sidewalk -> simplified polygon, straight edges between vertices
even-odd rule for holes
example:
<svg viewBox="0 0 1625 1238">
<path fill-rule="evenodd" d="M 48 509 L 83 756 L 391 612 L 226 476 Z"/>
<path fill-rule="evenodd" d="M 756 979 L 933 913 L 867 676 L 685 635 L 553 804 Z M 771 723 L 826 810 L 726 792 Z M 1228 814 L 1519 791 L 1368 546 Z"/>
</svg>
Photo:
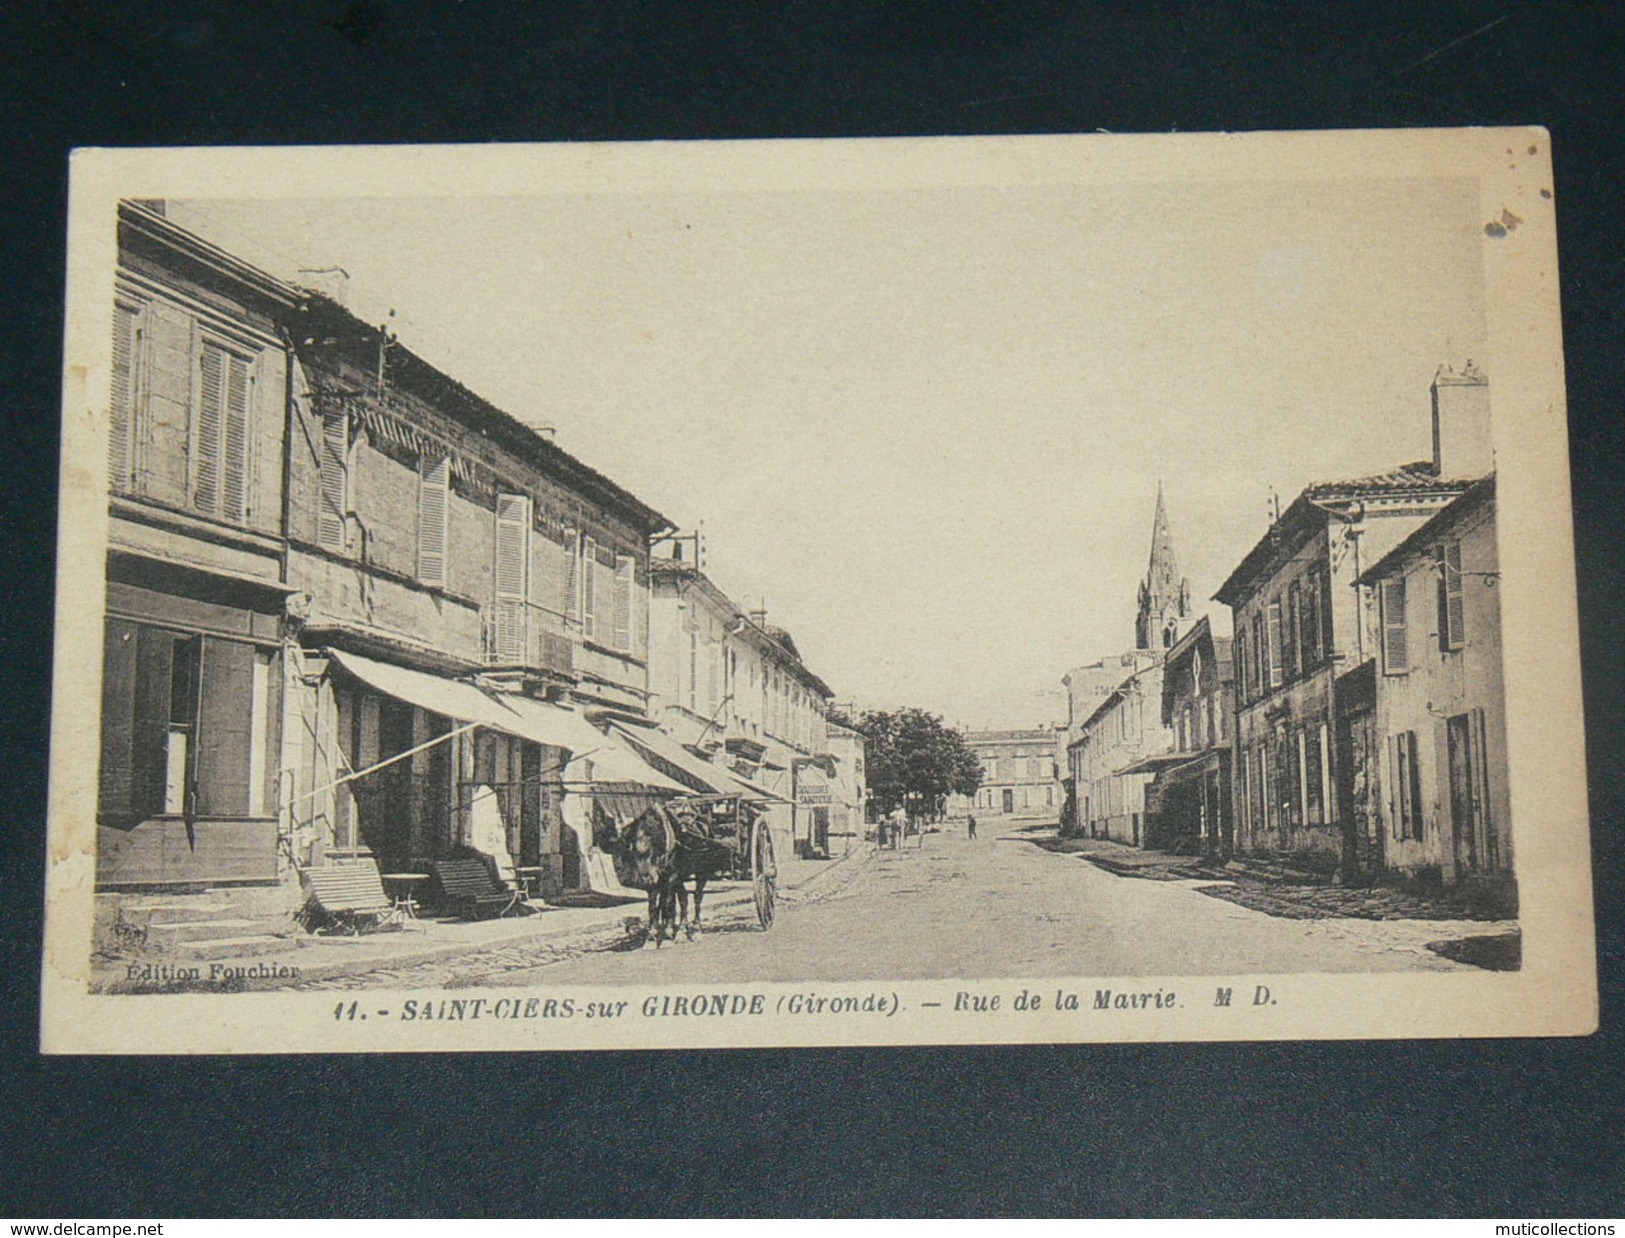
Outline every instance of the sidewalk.
<svg viewBox="0 0 1625 1238">
<path fill-rule="evenodd" d="M 1476 908 L 1469 901 L 1443 892 L 1433 897 L 1388 886 L 1339 886 L 1324 875 L 1246 856 L 1222 861 L 1142 849 L 1108 839 L 1056 839 L 1039 843 L 1054 851 L 1075 854 L 1114 875 L 1153 880 L 1199 882 L 1202 893 L 1285 919 L 1351 918 L 1373 920 L 1481 920 L 1487 923 L 1510 922 Z"/>
<path fill-rule="evenodd" d="M 546 902 L 533 902 L 534 914 L 479 921 L 427 918 L 406 921 L 401 927 L 357 936 L 316 936 L 288 922 L 286 934 L 278 927 L 281 945 L 240 958 L 201 959 L 146 952 L 116 958 L 101 956 L 93 960 L 91 991 L 113 993 L 242 990 L 341 977 L 348 974 L 438 961 L 510 944 L 587 937 L 625 928 L 628 920 L 644 921 L 647 914 L 646 897 L 583 891 Z M 780 859 L 777 886 L 781 897 L 818 888 L 833 874 L 875 853 L 872 842 L 855 843 L 850 852 L 828 860 Z M 704 903 L 708 921 L 724 909 L 750 909 L 754 897 L 751 883 L 742 880 L 709 883 Z"/>
</svg>

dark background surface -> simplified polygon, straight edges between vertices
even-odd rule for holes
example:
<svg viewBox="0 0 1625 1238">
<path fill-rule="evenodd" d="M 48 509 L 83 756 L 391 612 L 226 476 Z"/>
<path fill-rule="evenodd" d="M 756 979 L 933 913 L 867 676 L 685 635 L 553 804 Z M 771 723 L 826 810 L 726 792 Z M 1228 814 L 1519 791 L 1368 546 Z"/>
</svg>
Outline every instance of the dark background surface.
<svg viewBox="0 0 1625 1238">
<path fill-rule="evenodd" d="M 5 998 L 0 1216 L 901 1214 L 1621 1216 L 1622 1212 L 1620 746 L 1621 518 L 1622 178 L 1625 9 L 1606 3 L 988 3 L 966 0 L 814 4 L 477 4 L 296 0 L 273 4 L 59 4 L 12 17 L 0 80 L 6 99 L 0 222 L 7 296 L 0 369 L 6 380 L 2 751 L 8 791 L 0 840 L 0 956 Z M 46 1060 L 36 1050 L 67 151 L 72 146 L 725 138 L 1529 124 L 1552 130 L 1561 250 L 1605 1030 L 1589 1040 L 774 1051 L 720 1053 Z M 973 907 L 962 924 L 920 926 L 921 933 L 974 931 Z"/>
</svg>

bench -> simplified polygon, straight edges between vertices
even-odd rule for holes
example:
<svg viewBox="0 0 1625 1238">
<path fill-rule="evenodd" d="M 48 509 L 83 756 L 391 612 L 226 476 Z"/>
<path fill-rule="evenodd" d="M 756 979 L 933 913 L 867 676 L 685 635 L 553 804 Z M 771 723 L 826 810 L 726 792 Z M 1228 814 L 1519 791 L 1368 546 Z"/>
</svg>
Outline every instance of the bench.
<svg viewBox="0 0 1625 1238">
<path fill-rule="evenodd" d="M 394 906 L 384 891 L 376 862 L 369 859 L 303 869 L 300 874 L 307 891 L 304 914 L 307 921 L 330 923 L 358 934 L 367 928 L 374 928 L 394 918 Z"/>
<path fill-rule="evenodd" d="M 506 886 L 498 880 L 485 860 L 474 858 L 439 860 L 431 866 L 435 898 L 440 905 L 466 919 L 480 919 L 492 914 L 500 917 L 521 904 L 521 890 Z"/>
</svg>

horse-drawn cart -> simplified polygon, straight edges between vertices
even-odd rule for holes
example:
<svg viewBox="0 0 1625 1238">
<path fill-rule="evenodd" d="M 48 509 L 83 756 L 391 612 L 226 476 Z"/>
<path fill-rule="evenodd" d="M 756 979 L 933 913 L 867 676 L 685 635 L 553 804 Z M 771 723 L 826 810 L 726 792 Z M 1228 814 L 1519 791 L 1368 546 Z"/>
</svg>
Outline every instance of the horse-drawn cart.
<svg viewBox="0 0 1625 1238">
<path fill-rule="evenodd" d="M 764 931 L 774 924 L 777 898 L 777 870 L 772 839 L 766 817 L 746 795 L 698 793 L 650 805 L 620 829 L 605 816 L 595 830 L 595 842 L 612 856 L 618 881 L 625 887 L 647 891 L 649 899 L 648 938 L 657 944 L 668 937 L 675 938 L 680 924 L 691 938 L 699 932 L 700 910 L 707 882 L 719 878 L 750 881 L 756 917 Z M 694 913 L 692 921 L 687 917 L 691 887 Z"/>
<path fill-rule="evenodd" d="M 764 930 L 772 927 L 776 913 L 777 883 L 776 859 L 766 815 L 756 810 L 744 795 L 704 795 L 684 798 L 679 804 L 693 810 L 697 832 L 711 841 L 728 847 L 734 859 L 728 875 L 735 879 L 750 881 L 758 920 Z"/>
</svg>

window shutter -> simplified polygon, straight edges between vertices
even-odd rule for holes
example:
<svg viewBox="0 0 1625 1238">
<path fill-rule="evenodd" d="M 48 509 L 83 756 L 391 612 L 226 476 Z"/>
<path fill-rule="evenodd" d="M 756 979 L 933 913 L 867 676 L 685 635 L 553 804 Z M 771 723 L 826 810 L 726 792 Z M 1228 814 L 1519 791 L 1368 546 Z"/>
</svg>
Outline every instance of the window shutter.
<svg viewBox="0 0 1625 1238">
<path fill-rule="evenodd" d="M 1459 541 L 1443 544 L 1437 550 L 1437 562 L 1440 578 L 1440 648 L 1445 651 L 1460 649 L 1464 643 L 1464 605 L 1461 564 L 1461 549 Z"/>
<path fill-rule="evenodd" d="M 143 627 L 135 629 L 138 645 L 135 677 L 130 792 L 131 817 L 139 819 L 163 812 L 166 792 L 166 756 L 172 701 L 175 636 L 167 631 Z"/>
<path fill-rule="evenodd" d="M 1402 576 L 1395 576 L 1381 581 L 1381 602 L 1382 646 L 1385 674 L 1397 675 L 1408 673 L 1408 658 L 1406 616 L 1406 579 Z"/>
<path fill-rule="evenodd" d="M 1293 581 L 1289 589 L 1286 611 L 1286 638 L 1283 658 L 1285 679 L 1296 678 L 1302 669 L 1301 619 L 1302 615 L 1300 582 Z"/>
<path fill-rule="evenodd" d="M 111 489 L 120 491 L 130 489 L 135 460 L 136 359 L 139 349 L 139 312 L 129 306 L 115 305 L 112 348 L 112 378 L 110 400 L 109 484 Z"/>
<path fill-rule="evenodd" d="M 1306 669 L 1320 664 L 1322 660 L 1322 635 L 1321 602 L 1323 589 L 1319 567 L 1312 569 L 1307 576 L 1303 598 L 1302 631 L 1303 662 Z"/>
<path fill-rule="evenodd" d="M 531 501 L 528 497 L 504 494 L 497 497 L 495 582 L 497 627 L 496 636 L 496 656 L 501 663 L 520 663 L 526 660 L 528 652 L 527 597 L 528 538 L 531 525 Z"/>
<path fill-rule="evenodd" d="M 561 609 L 567 612 L 573 622 L 579 625 L 583 609 L 582 578 L 580 569 L 581 537 L 578 530 L 565 527 L 563 544 L 564 562 L 561 570 L 564 593 L 561 602 Z"/>
<path fill-rule="evenodd" d="M 616 555 L 615 575 L 614 620 L 614 648 L 629 653 L 632 648 L 632 598 L 634 579 L 634 558 L 627 555 Z"/>
<path fill-rule="evenodd" d="M 192 439 L 193 451 L 193 504 L 200 512 L 217 513 L 220 507 L 221 440 L 224 417 L 225 353 L 217 346 L 205 344 L 201 352 L 199 399 Z"/>
<path fill-rule="evenodd" d="M 1406 788 L 1411 837 L 1420 841 L 1424 835 L 1424 827 L 1418 758 L 1418 738 L 1415 731 L 1406 731 L 1403 737 L 1407 756 L 1408 780 Z"/>
<path fill-rule="evenodd" d="M 597 544 L 595 538 L 587 537 L 584 541 L 582 564 L 582 619 L 584 636 L 590 639 L 596 639 L 596 587 L 597 565 Z"/>
<path fill-rule="evenodd" d="M 248 466 L 251 381 L 249 364 L 246 359 L 226 352 L 224 359 L 226 375 L 224 407 L 223 484 L 221 515 L 234 521 L 245 521 L 248 515 Z"/>
<path fill-rule="evenodd" d="M 447 535 L 449 492 L 449 458 L 442 457 L 430 463 L 426 458 L 420 465 L 418 525 L 418 577 L 425 584 L 444 588 L 447 574 Z"/>
<path fill-rule="evenodd" d="M 254 646 L 206 636 L 203 640 L 197 730 L 193 741 L 197 795 L 194 811 L 199 817 L 247 815 L 251 799 L 250 786 L 255 650 Z"/>
<path fill-rule="evenodd" d="M 98 816 L 104 824 L 116 825 L 130 819 L 135 745 L 135 702 L 140 631 L 135 625 L 110 618 L 106 624 L 102 685 L 102 716 L 100 782 Z"/>
<path fill-rule="evenodd" d="M 1268 654 L 1269 687 L 1273 688 L 1281 685 L 1283 681 L 1282 643 L 1282 604 L 1278 599 L 1269 603 L 1266 642 Z"/>
<path fill-rule="evenodd" d="M 346 536 L 348 445 L 348 418 L 343 412 L 323 416 L 320 462 L 319 466 L 321 490 L 317 526 L 317 541 L 322 547 L 339 551 L 346 550 Z"/>
<path fill-rule="evenodd" d="M 1331 573 L 1323 573 L 1319 580 L 1320 634 L 1319 639 L 1322 659 L 1330 659 L 1334 654 L 1334 621 Z"/>
</svg>

